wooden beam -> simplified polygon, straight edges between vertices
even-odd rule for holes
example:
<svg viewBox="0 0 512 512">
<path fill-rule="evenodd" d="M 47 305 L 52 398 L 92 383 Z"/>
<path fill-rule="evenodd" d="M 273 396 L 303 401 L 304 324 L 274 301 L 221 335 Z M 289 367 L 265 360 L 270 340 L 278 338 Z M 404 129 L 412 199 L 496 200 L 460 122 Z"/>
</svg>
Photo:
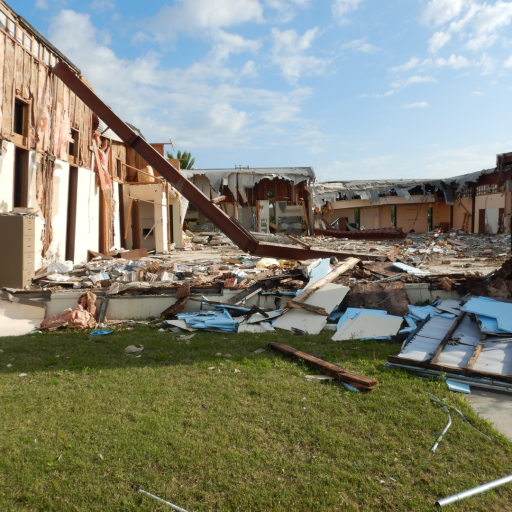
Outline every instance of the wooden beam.
<svg viewBox="0 0 512 512">
<path fill-rule="evenodd" d="M 114 212 L 112 206 L 108 197 L 105 180 L 105 177 L 103 173 L 103 167 L 101 161 L 99 157 L 99 153 L 97 145 L 95 140 L 93 138 L 92 142 L 94 151 L 95 159 L 97 162 L 99 178 L 100 178 L 100 186 L 104 196 L 109 212 L 113 221 L 115 217 Z"/>
<path fill-rule="evenodd" d="M 334 379 L 349 383 L 361 390 L 369 390 L 373 389 L 378 385 L 378 381 L 353 372 L 351 372 L 340 367 L 317 358 L 313 356 L 277 342 L 272 342 L 268 345 L 272 349 L 296 359 L 305 361 L 308 365 L 325 373 L 333 377 Z"/>
<path fill-rule="evenodd" d="M 311 246 L 303 242 L 299 239 L 289 234 L 284 235 L 286 236 L 296 243 L 310 250 Z"/>
<path fill-rule="evenodd" d="M 434 365 L 437 361 L 440 355 L 448 343 L 451 339 L 455 331 L 459 326 L 466 315 L 466 312 L 461 312 L 456 318 L 449 329 L 446 333 L 441 342 L 430 359 L 427 362 Z"/>
<path fill-rule="evenodd" d="M 134 200 L 135 199 L 131 198 L 130 201 L 127 219 L 126 220 L 126 226 L 124 234 L 124 240 L 128 239 L 127 238 L 128 232 L 130 225 L 130 218 L 132 207 Z"/>
<path fill-rule="evenodd" d="M 303 303 L 299 303 L 292 300 L 286 300 L 286 307 L 289 308 L 301 309 L 310 312 L 322 315 L 323 316 L 330 316 L 324 308 Z"/>
<path fill-rule="evenodd" d="M 466 367 L 468 370 L 473 368 L 484 346 L 483 344 L 480 344 L 475 347 L 473 354 L 470 359 Z"/>
</svg>

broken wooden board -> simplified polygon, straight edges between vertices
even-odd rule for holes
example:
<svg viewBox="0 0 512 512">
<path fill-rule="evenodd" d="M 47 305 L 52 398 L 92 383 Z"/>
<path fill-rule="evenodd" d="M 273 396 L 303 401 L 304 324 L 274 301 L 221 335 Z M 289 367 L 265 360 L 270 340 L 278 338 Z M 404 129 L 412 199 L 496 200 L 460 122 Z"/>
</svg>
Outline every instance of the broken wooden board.
<svg viewBox="0 0 512 512">
<path fill-rule="evenodd" d="M 364 262 L 364 269 L 377 274 L 387 277 L 391 277 L 401 274 L 393 269 L 393 264 L 389 262 Z"/>
<path fill-rule="evenodd" d="M 409 302 L 403 281 L 394 281 L 390 282 L 381 282 L 355 283 L 350 285 L 350 290 L 344 303 L 347 307 L 363 309 L 375 309 L 386 310 L 388 314 L 402 317 L 409 313 L 408 308 Z"/>
<path fill-rule="evenodd" d="M 378 381 L 344 369 L 340 367 L 322 360 L 311 355 L 300 351 L 293 348 L 277 342 L 271 342 L 268 346 L 272 349 L 298 360 L 302 360 L 308 364 L 308 366 L 315 368 L 331 376 L 335 379 L 348 383 L 360 390 L 372 390 L 378 385 Z"/>
</svg>

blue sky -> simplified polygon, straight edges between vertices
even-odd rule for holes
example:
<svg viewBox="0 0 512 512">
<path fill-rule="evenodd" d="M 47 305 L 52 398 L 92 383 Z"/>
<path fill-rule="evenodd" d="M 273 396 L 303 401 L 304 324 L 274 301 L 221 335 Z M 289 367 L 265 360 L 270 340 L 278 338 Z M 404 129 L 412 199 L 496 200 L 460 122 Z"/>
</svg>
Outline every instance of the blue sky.
<svg viewBox="0 0 512 512">
<path fill-rule="evenodd" d="M 125 120 L 139 127 L 150 142 L 167 142 L 171 137 L 176 148 L 193 152 L 197 168 L 246 166 L 255 167 L 313 166 L 320 181 L 375 178 L 446 177 L 495 166 L 495 154 L 512 151 L 512 136 L 508 113 L 512 97 L 512 1 L 492 0 L 323 0 L 177 0 L 173 1 L 107 0 L 17 0 L 11 5 L 75 63 L 100 96 Z"/>
</svg>

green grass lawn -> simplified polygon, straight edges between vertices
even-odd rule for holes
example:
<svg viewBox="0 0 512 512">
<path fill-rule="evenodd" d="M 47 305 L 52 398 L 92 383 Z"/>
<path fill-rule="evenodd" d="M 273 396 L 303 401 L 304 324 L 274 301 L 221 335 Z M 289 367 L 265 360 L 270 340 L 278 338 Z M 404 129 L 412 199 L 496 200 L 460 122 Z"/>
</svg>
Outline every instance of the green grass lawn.
<svg viewBox="0 0 512 512">
<path fill-rule="evenodd" d="M 339 344 L 331 341 L 332 332 L 316 336 L 293 337 L 283 332 L 262 335 L 198 333 L 188 344 L 176 334 L 159 331 L 154 327 L 141 327 L 94 338 L 85 333 L 59 332 L 0 339 L 0 460 L 0 511 L 169 511 L 169 507 L 132 490 L 134 484 L 190 511 L 431 511 L 437 499 L 512 473 L 512 445 L 475 414 L 462 396 L 449 392 L 444 383 L 418 379 L 402 371 L 384 371 L 382 365 L 390 353 L 398 353 L 399 346 L 386 343 L 349 341 Z M 252 354 L 274 339 L 381 381 L 378 389 L 368 393 L 350 393 L 338 384 L 307 382 L 304 375 L 318 373 L 277 354 Z M 512 507 L 512 484 L 445 508 L 460 511 L 510 511 Z M 427 390 L 460 409 L 473 424 L 493 438 L 489 442 L 453 414 L 453 424 L 434 455 L 428 451 L 446 423 L 446 414 L 422 394 Z M 141 343 L 145 348 L 140 358 L 123 353 L 127 345 Z M 231 354 L 232 358 L 218 357 L 216 353 Z"/>
</svg>

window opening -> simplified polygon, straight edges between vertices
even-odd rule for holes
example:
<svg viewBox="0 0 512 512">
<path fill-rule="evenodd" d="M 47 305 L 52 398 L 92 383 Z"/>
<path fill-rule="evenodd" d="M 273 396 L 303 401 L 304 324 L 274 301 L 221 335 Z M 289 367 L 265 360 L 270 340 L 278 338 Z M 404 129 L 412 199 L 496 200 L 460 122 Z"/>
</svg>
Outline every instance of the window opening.
<svg viewBox="0 0 512 512">
<path fill-rule="evenodd" d="M 24 132 L 24 114 L 25 114 L 24 110 L 27 106 L 26 104 L 18 100 L 15 100 L 15 104 L 13 120 L 13 129 L 14 133 L 21 135 L 25 135 Z"/>
</svg>

